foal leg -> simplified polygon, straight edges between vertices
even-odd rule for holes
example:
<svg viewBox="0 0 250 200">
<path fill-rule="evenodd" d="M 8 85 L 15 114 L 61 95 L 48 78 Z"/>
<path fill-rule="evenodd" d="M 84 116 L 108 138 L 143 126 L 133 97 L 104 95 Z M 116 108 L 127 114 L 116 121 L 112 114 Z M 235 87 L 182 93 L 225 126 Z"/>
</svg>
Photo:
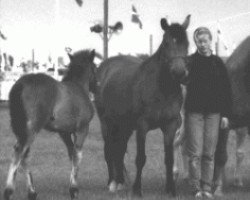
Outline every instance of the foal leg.
<svg viewBox="0 0 250 200">
<path fill-rule="evenodd" d="M 9 168 L 9 170 L 7 178 L 6 187 L 4 193 L 4 199 L 7 200 L 11 199 L 11 197 L 13 193 L 15 188 L 15 184 L 14 184 L 17 172 L 18 167 L 19 168 L 23 154 L 24 154 L 25 149 L 23 145 L 20 145 L 17 141 L 17 143 L 14 147 L 14 157 L 12 162 Z"/>
<path fill-rule="evenodd" d="M 72 162 L 72 169 L 70 179 L 70 186 L 69 190 L 71 198 L 72 199 L 74 199 L 78 197 L 79 190 L 78 187 L 77 179 L 79 168 L 79 164 L 81 163 L 82 157 L 82 150 L 83 144 L 85 139 L 88 134 L 89 126 L 87 125 L 81 130 L 83 131 L 77 131 L 74 135 L 74 148 Z"/>
<path fill-rule="evenodd" d="M 70 133 L 61 133 L 59 134 L 62 140 L 66 146 L 67 148 L 68 154 L 70 161 L 72 161 L 74 152 L 74 145 L 72 140 L 71 135 Z"/>
<path fill-rule="evenodd" d="M 28 196 L 28 200 L 35 200 L 37 196 L 33 182 L 33 179 L 31 171 L 28 168 L 26 160 L 27 162 L 27 160 L 30 149 L 29 147 L 25 152 L 23 158 L 21 162 L 21 166 L 22 170 L 24 173 L 27 179 Z"/>
<path fill-rule="evenodd" d="M 137 151 L 136 162 L 136 166 L 137 170 L 136 177 L 133 187 L 133 192 L 135 196 L 139 196 L 140 197 L 142 196 L 141 185 L 141 177 L 143 168 L 146 162 L 145 146 L 146 138 L 146 134 L 148 131 L 148 127 L 146 123 L 142 123 L 144 124 L 137 130 L 136 135 Z"/>
<path fill-rule="evenodd" d="M 9 200 L 11 197 L 14 191 L 15 185 L 14 186 L 15 179 L 17 172 L 18 168 L 19 168 L 23 161 L 27 156 L 29 151 L 29 148 L 31 144 L 34 140 L 34 131 L 30 131 L 33 130 L 30 126 L 31 126 L 31 123 L 28 123 L 27 139 L 25 144 L 22 144 L 18 141 L 14 147 L 14 157 L 12 162 L 10 166 L 7 178 L 6 187 L 4 193 L 4 198 L 5 200 Z M 36 197 L 35 190 L 34 192 L 34 197 Z"/>
<path fill-rule="evenodd" d="M 166 189 L 167 193 L 172 192 L 170 193 L 174 196 L 176 196 L 176 188 L 173 174 L 173 170 L 174 158 L 173 146 L 175 135 L 176 132 L 179 125 L 179 123 L 178 119 L 173 119 L 165 125 L 162 126 L 161 129 L 163 133 L 164 139 L 165 160 L 166 170 L 167 180 L 166 185 Z"/>
</svg>

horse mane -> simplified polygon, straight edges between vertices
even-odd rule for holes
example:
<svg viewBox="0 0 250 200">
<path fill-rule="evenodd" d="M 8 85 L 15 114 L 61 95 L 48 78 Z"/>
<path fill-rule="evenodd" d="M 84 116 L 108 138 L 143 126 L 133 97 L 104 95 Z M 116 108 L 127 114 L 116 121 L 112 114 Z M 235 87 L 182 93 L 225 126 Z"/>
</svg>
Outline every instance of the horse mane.
<svg viewBox="0 0 250 200">
<path fill-rule="evenodd" d="M 70 62 L 68 66 L 68 70 L 64 77 L 63 77 L 62 81 L 71 81 L 76 78 L 80 78 L 83 74 L 86 68 L 86 64 L 87 66 L 90 62 L 91 51 L 87 49 L 88 50 L 82 50 L 78 51 L 71 55 L 69 55 L 70 57 Z"/>
</svg>

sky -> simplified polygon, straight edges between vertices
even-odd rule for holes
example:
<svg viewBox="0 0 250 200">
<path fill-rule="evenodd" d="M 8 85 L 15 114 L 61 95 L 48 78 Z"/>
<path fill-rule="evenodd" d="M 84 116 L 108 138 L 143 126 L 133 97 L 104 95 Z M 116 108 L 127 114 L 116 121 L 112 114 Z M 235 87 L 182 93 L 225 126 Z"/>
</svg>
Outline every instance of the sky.
<svg viewBox="0 0 250 200">
<path fill-rule="evenodd" d="M 73 0 L 0 0 L 0 27 L 2 31 L 8 38 L 6 41 L 0 40 L 0 47 L 2 51 L 6 51 L 13 55 L 18 59 L 25 58 L 31 58 L 31 50 L 35 48 L 35 56 L 37 60 L 45 61 L 49 55 L 65 55 L 64 47 L 69 46 L 75 51 L 88 48 L 95 49 L 102 54 L 103 43 L 101 37 L 97 34 L 90 32 L 90 26 L 102 21 L 103 17 L 103 0 L 83 0 L 83 4 L 81 8 Z M 223 39 L 231 49 L 236 46 L 245 38 L 250 34 L 250 0 L 146 0 L 109 0 L 109 24 L 112 25 L 121 20 L 125 28 L 119 35 L 113 35 L 109 43 L 109 57 L 118 53 L 130 54 L 143 53 L 149 53 L 149 35 L 153 34 L 153 51 L 157 49 L 162 39 L 163 32 L 160 27 L 160 19 L 169 15 L 171 22 L 178 22 L 182 23 L 187 15 L 191 13 L 191 23 L 188 32 L 191 52 L 195 50 L 192 38 L 193 31 L 199 26 L 206 26 L 212 30 L 215 41 L 216 37 L 216 30 L 218 23 L 222 33 Z M 143 24 L 142 30 L 135 24 L 131 22 L 131 3 L 133 3 L 137 9 Z"/>
</svg>

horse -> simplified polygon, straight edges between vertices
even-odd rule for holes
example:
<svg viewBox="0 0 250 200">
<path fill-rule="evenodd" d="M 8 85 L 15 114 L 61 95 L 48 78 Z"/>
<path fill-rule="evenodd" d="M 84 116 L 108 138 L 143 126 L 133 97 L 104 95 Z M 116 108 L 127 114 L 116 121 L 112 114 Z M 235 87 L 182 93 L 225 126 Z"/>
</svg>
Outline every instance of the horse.
<svg viewBox="0 0 250 200">
<path fill-rule="evenodd" d="M 250 127 L 250 35 L 237 47 L 227 61 L 226 66 L 230 81 L 232 89 L 232 97 L 233 101 L 232 106 L 232 115 L 229 120 L 230 123 L 229 128 L 221 130 L 220 131 L 218 142 L 215 154 L 215 168 L 214 179 L 216 187 L 215 190 L 215 194 L 222 195 L 222 176 L 227 159 L 227 145 L 228 135 L 230 130 L 235 130 L 246 127 L 249 129 Z"/>
<path fill-rule="evenodd" d="M 141 189 L 141 174 L 146 161 L 145 148 L 146 133 L 149 131 L 160 127 L 164 136 L 165 158 L 166 170 L 167 177 L 166 188 L 167 192 L 176 195 L 175 183 L 173 177 L 173 142 L 176 131 L 181 123 L 180 111 L 182 104 L 181 84 L 187 76 L 186 59 L 189 44 L 186 32 L 190 22 L 190 15 L 188 15 L 182 24 L 175 23 L 170 25 L 163 17 L 160 22 L 161 27 L 164 32 L 163 38 L 159 48 L 154 54 L 144 61 L 138 57 L 121 55 L 110 58 L 101 63 L 96 73 L 96 78 L 98 82 L 97 91 L 95 94 L 95 103 L 101 124 L 102 134 L 104 141 L 104 152 L 109 174 L 108 186 L 110 191 L 114 192 L 124 188 L 125 181 L 123 172 L 125 171 L 124 161 L 124 157 L 127 147 L 128 140 L 134 131 L 136 131 L 137 145 L 137 152 L 136 161 L 137 173 L 133 188 L 134 195 L 142 196 Z"/>
<path fill-rule="evenodd" d="M 66 146 L 70 160 L 72 163 L 72 169 L 70 177 L 70 186 L 69 190 L 71 199 L 76 198 L 79 192 L 77 181 L 79 166 L 82 156 L 82 147 L 89 130 L 89 124 L 94 114 L 94 109 L 92 103 L 89 98 L 89 90 L 94 90 L 95 74 L 95 65 L 93 61 L 95 56 L 95 51 L 83 50 L 69 55 L 70 61 L 67 72 L 62 81 L 60 82 L 45 74 L 40 73 L 36 74 L 30 74 L 22 76 L 13 86 L 9 94 L 9 106 L 12 129 L 16 137 L 17 141 L 14 147 L 14 157 L 9 169 L 4 196 L 4 200 L 9 200 L 14 192 L 14 183 L 17 171 L 19 166 L 27 177 L 28 195 L 28 199 L 35 200 L 37 196 L 34 186 L 31 172 L 28 168 L 26 160 L 30 151 L 30 147 L 39 131 L 42 129 L 59 133 L 60 137 Z"/>
</svg>

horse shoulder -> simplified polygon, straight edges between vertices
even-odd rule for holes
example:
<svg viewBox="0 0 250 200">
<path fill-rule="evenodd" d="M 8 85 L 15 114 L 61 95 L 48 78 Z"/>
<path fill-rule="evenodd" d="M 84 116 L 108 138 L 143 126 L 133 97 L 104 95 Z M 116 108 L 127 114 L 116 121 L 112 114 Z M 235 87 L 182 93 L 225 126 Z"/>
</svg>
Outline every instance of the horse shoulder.
<svg viewBox="0 0 250 200">
<path fill-rule="evenodd" d="M 132 81 L 135 74 L 139 66 L 140 60 L 124 57 L 116 57 L 107 61 L 108 66 L 106 71 L 102 70 L 103 74 L 104 74 L 105 78 L 101 80 L 100 85 L 100 96 L 103 106 L 108 113 L 118 115 L 122 115 L 132 109 Z"/>
</svg>

